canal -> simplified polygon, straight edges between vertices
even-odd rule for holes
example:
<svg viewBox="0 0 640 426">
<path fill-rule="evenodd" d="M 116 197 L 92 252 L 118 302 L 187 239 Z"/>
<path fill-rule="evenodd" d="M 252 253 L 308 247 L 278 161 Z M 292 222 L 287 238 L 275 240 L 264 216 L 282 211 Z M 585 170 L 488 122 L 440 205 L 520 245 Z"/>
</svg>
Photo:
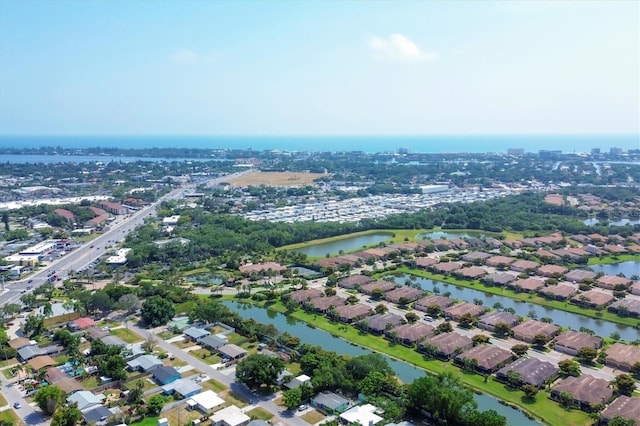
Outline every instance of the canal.
<svg viewBox="0 0 640 426">
<path fill-rule="evenodd" d="M 323 257 L 329 255 L 335 255 L 343 251 L 351 251 L 382 242 L 390 240 L 393 236 L 391 233 L 385 232 L 377 232 L 373 233 L 350 237 L 323 243 L 316 244 L 295 250 L 312 257 Z"/>
<path fill-rule="evenodd" d="M 450 298 L 472 302 L 476 299 L 482 301 L 483 306 L 490 308 L 499 303 L 505 308 L 513 308 L 518 316 L 541 318 L 546 317 L 551 318 L 553 323 L 565 327 L 577 330 L 583 327 L 593 330 L 598 336 L 607 337 L 614 332 L 618 332 L 623 340 L 632 341 L 640 338 L 640 332 L 628 326 L 592 318 L 548 307 L 541 306 L 533 303 L 523 302 L 504 296 L 495 295 L 481 291 L 420 277 L 405 274 L 393 278 L 397 284 L 403 284 L 408 280 L 417 284 L 423 289 L 430 292 L 438 292 L 439 294 L 450 293 Z M 387 276 L 388 280 L 393 276 Z"/>
<path fill-rule="evenodd" d="M 287 332 L 299 338 L 302 343 L 321 346 L 326 350 L 330 350 L 340 354 L 355 356 L 372 353 L 372 351 L 352 344 L 342 339 L 333 336 L 325 331 L 310 327 L 305 323 L 279 313 L 260 308 L 247 304 L 225 301 L 224 305 L 238 313 L 244 318 L 251 318 L 260 323 L 273 325 L 281 332 Z M 485 394 L 475 395 L 479 409 L 484 410 L 493 409 L 507 418 L 508 425 L 528 426 L 541 425 L 537 421 L 529 419 L 520 411 L 504 405 L 494 398 Z M 390 365 L 398 377 L 405 383 L 410 383 L 426 374 L 423 370 L 404 362 L 385 356 Z"/>
<path fill-rule="evenodd" d="M 640 275 L 640 261 L 627 261 L 613 264 L 591 265 L 590 266 L 591 269 L 596 272 L 601 272 L 607 275 L 617 275 L 621 273 L 625 275 L 625 277 L 630 278 L 636 275 Z"/>
</svg>

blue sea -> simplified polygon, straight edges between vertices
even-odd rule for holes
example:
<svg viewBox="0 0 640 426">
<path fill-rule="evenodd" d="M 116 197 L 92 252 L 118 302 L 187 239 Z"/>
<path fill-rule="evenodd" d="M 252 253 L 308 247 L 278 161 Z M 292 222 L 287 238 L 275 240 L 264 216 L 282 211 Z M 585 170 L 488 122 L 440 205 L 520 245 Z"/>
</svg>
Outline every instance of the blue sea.
<svg viewBox="0 0 640 426">
<path fill-rule="evenodd" d="M 453 135 L 439 136 L 432 136 L 0 136 L 0 147 L 12 147 L 35 148 L 46 147 L 79 148 L 99 147 L 108 148 L 134 148 L 138 149 L 161 148 L 232 149 L 251 149 L 257 151 L 269 150 L 322 152 L 361 151 L 369 153 L 384 152 L 395 152 L 402 148 L 415 153 L 506 153 L 509 148 L 521 148 L 530 153 L 536 153 L 541 150 L 559 150 L 565 153 L 588 153 L 594 148 L 599 148 L 604 152 L 608 152 L 610 148 L 620 148 L 624 151 L 640 149 L 640 135 L 480 135 L 476 136 L 462 135 Z"/>
</svg>

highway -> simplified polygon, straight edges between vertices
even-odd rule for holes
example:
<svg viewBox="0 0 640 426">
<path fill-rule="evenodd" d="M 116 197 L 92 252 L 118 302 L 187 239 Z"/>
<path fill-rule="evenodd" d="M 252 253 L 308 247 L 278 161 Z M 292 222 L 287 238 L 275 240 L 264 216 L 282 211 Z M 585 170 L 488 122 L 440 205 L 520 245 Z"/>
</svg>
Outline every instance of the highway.
<svg viewBox="0 0 640 426">
<path fill-rule="evenodd" d="M 25 279 L 11 282 L 4 282 L 5 289 L 0 293 L 0 306 L 12 303 L 19 303 L 21 295 L 46 283 L 50 272 L 54 271 L 59 278 L 64 279 L 68 277 L 69 271 L 77 271 L 81 270 L 100 257 L 104 255 L 105 250 L 110 247 L 114 247 L 125 238 L 128 233 L 144 223 L 144 219 L 155 216 L 159 205 L 164 201 L 182 199 L 185 192 L 193 192 L 197 184 L 190 183 L 173 190 L 163 196 L 154 203 L 126 216 L 117 216 L 110 228 L 90 241 L 39 270 Z M 232 178 L 240 176 L 253 170 L 249 169 L 244 171 L 209 180 L 206 186 L 212 186 Z"/>
</svg>

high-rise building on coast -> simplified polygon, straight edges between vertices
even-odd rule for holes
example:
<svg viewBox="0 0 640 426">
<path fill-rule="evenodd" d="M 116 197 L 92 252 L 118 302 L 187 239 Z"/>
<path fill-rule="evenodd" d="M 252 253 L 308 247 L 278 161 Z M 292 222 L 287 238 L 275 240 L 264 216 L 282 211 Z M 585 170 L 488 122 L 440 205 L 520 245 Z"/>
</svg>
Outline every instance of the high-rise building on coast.
<svg viewBox="0 0 640 426">
<path fill-rule="evenodd" d="M 522 148 L 509 148 L 507 152 L 508 156 L 509 155 L 517 156 L 524 155 L 524 149 Z"/>
</svg>

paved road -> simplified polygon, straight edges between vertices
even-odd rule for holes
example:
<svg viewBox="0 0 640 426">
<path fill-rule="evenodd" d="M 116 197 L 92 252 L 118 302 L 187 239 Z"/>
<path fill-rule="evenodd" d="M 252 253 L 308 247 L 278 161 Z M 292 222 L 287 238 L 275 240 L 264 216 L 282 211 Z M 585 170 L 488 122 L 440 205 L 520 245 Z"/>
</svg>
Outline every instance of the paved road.
<svg viewBox="0 0 640 426">
<path fill-rule="evenodd" d="M 125 238 L 128 233 L 144 223 L 144 219 L 155 216 L 158 206 L 164 201 L 180 199 L 188 192 L 193 192 L 196 186 L 195 184 L 188 184 L 171 191 L 152 204 L 126 216 L 117 216 L 115 221 L 111 225 L 109 229 L 89 242 L 67 254 L 63 257 L 44 267 L 26 279 L 13 282 L 6 282 L 4 291 L 0 292 L 0 306 L 10 303 L 17 303 L 22 294 L 27 292 L 29 286 L 36 288 L 44 284 L 50 272 L 54 271 L 62 279 L 66 279 L 70 271 L 79 271 L 104 254 L 106 248 L 114 247 Z M 233 177 L 240 176 L 252 170 L 247 170 L 207 181 L 209 186 L 218 184 Z"/>
<path fill-rule="evenodd" d="M 8 402 L 10 408 L 17 402 L 21 404 L 21 409 L 14 409 L 18 416 L 24 420 L 27 425 L 32 425 L 36 426 L 49 424 L 48 418 L 44 417 L 24 400 L 22 393 L 19 389 L 18 385 L 10 384 L 10 380 L 5 377 L 4 374 L 0 374 L 1 394 Z"/>
<path fill-rule="evenodd" d="M 157 346 L 170 354 L 192 366 L 196 369 L 204 373 L 211 378 L 225 385 L 235 393 L 251 403 L 252 406 L 260 407 L 274 415 L 273 424 L 277 424 L 293 426 L 309 426 L 307 422 L 298 417 L 295 412 L 291 412 L 280 407 L 273 402 L 274 396 L 260 396 L 253 393 L 240 383 L 236 382 L 235 377 L 235 369 L 231 368 L 223 370 L 217 370 L 210 365 L 171 344 L 161 339 L 157 339 Z M 149 330 L 143 329 L 133 325 L 129 325 L 130 329 L 142 336 L 149 335 Z"/>
</svg>

